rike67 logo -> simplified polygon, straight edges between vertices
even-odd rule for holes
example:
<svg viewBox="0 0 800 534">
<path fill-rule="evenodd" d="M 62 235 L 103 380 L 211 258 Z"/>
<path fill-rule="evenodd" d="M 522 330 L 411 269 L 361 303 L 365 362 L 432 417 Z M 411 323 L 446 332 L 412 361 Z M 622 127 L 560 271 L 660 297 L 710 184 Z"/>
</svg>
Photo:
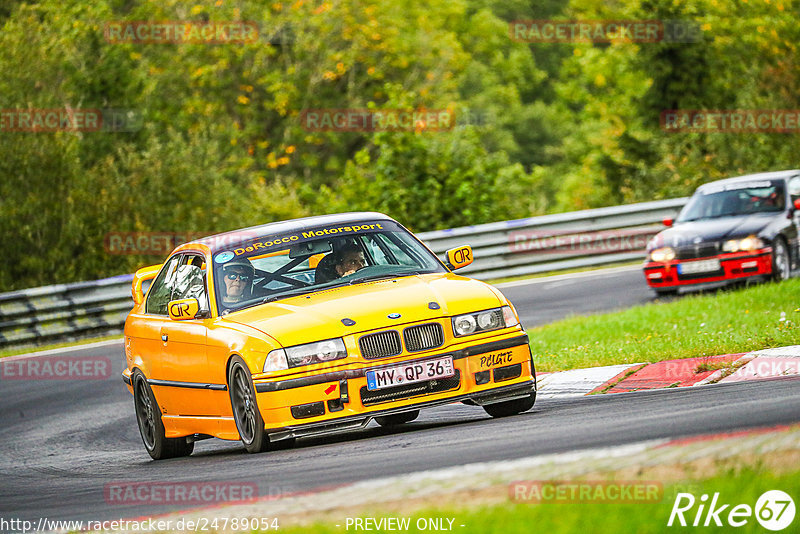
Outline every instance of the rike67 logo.
<svg viewBox="0 0 800 534">
<path fill-rule="evenodd" d="M 753 507 L 748 504 L 741 504 L 733 505 L 721 501 L 719 492 L 714 493 L 709 503 L 709 495 L 703 494 L 698 500 L 692 493 L 677 493 L 667 524 L 668 528 L 677 525 L 698 527 L 721 526 L 740 527 L 746 525 L 755 516 L 756 521 L 764 528 L 773 531 L 781 531 L 791 525 L 795 517 L 796 510 L 794 500 L 786 493 L 779 490 L 768 490 L 760 496 Z"/>
</svg>

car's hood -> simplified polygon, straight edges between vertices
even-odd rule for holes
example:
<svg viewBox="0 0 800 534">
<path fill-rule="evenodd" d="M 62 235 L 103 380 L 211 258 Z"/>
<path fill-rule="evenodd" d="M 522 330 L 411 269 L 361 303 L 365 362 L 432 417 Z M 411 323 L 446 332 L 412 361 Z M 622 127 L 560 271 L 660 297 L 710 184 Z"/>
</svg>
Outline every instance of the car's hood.
<svg viewBox="0 0 800 534">
<path fill-rule="evenodd" d="M 739 216 L 726 217 L 678 223 L 673 227 L 659 233 L 656 238 L 657 246 L 664 246 L 677 247 L 696 244 L 702 242 L 714 242 L 732 238 L 745 237 L 749 235 L 756 235 L 770 223 L 776 214 L 770 213 L 761 213 Z"/>
<path fill-rule="evenodd" d="M 253 307 L 226 315 L 224 319 L 252 326 L 276 339 L 284 346 L 288 346 L 382 328 L 389 328 L 408 323 L 497 307 L 506 303 L 491 286 L 482 282 L 447 273 L 411 276 L 393 279 L 362 283 L 289 298 Z M 342 319 L 356 321 L 353 326 L 345 326 Z M 440 309 L 431 309 L 430 302 L 438 303 Z M 397 319 L 388 318 L 389 314 L 401 314 Z"/>
</svg>

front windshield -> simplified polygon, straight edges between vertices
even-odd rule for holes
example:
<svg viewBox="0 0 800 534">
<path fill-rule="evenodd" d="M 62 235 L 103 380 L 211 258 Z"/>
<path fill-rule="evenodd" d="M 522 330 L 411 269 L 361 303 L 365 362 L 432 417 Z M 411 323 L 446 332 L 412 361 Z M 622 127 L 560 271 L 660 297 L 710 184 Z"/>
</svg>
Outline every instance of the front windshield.
<svg viewBox="0 0 800 534">
<path fill-rule="evenodd" d="M 332 287 L 385 278 L 446 271 L 439 260 L 398 224 L 383 220 L 315 227 L 279 235 L 264 235 L 231 249 L 218 252 L 214 255 L 214 276 L 218 308 L 222 314 L 263 303 Z"/>
<path fill-rule="evenodd" d="M 724 185 L 716 184 L 711 184 L 701 187 L 692 197 L 676 221 L 683 222 L 723 217 L 747 215 L 756 213 L 779 212 L 785 209 L 785 199 L 783 183 L 779 181 L 762 181 L 758 182 L 743 182 Z"/>
</svg>

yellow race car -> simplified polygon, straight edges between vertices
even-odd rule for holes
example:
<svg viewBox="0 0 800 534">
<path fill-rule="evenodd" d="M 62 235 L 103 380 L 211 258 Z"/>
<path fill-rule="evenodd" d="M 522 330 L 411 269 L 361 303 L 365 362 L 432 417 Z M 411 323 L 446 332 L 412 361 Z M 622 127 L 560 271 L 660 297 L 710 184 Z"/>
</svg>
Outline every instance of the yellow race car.
<svg viewBox="0 0 800 534">
<path fill-rule="evenodd" d="M 450 249 L 444 264 L 410 232 L 388 216 L 377 213 L 349 213 L 278 222 L 204 238 L 178 246 L 163 264 L 140 269 L 134 276 L 132 291 L 135 304 L 125 323 L 125 381 L 133 397 L 138 424 L 146 449 L 153 459 L 190 455 L 197 440 L 213 437 L 242 441 L 248 452 L 260 452 L 301 437 L 363 427 L 373 420 L 384 427 L 414 421 L 422 408 L 457 402 L 480 406 L 494 418 L 528 411 L 535 404 L 535 372 L 527 337 L 510 302 L 491 285 L 450 272 L 473 262 L 470 246 Z M 152 279 L 145 295 L 142 285 Z"/>
</svg>

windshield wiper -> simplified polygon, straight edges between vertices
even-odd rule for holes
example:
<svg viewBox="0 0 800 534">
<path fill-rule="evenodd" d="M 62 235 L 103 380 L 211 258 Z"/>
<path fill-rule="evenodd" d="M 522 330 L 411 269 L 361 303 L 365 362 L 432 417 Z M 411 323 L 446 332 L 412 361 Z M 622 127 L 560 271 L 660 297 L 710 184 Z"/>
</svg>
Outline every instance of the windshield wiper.
<svg viewBox="0 0 800 534">
<path fill-rule="evenodd" d="M 373 281 L 394 278 L 402 275 L 394 274 L 374 274 L 376 275 L 371 275 L 360 277 L 355 278 L 349 281 L 348 280 L 348 285 L 352 285 L 357 283 L 369 281 Z"/>
<path fill-rule="evenodd" d="M 303 295 L 309 293 L 315 292 L 320 290 L 322 288 L 316 287 L 312 288 L 305 288 L 301 290 L 294 291 L 290 291 L 273 295 L 267 296 L 257 303 L 261 304 L 275 301 L 280 299 L 285 298 Z"/>
<path fill-rule="evenodd" d="M 350 285 L 362 282 L 396 278 L 403 276 L 409 276 L 421 274 L 420 270 L 412 270 L 414 269 L 406 271 L 389 273 L 378 273 L 370 275 L 366 275 L 361 277 L 357 277 L 347 282 Z"/>
</svg>

